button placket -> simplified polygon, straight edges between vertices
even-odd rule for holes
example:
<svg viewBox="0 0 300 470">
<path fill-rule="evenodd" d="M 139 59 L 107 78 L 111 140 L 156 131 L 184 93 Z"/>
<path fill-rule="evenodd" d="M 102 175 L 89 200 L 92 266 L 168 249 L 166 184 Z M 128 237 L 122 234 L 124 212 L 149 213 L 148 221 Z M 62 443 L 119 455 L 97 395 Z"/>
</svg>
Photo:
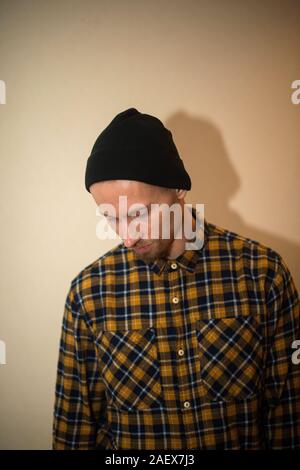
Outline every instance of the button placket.
<svg viewBox="0 0 300 470">
<path fill-rule="evenodd" d="M 178 286 L 177 282 L 179 273 L 178 269 L 179 269 L 178 263 L 173 262 L 169 265 L 173 273 L 174 278 L 172 281 L 175 293 L 171 293 L 171 302 L 175 305 L 179 304 L 180 300 L 180 295 L 176 295 L 176 289 L 178 292 Z M 177 366 L 178 370 L 178 377 L 184 376 L 184 372 L 186 367 L 185 362 L 181 359 L 187 354 L 180 343 L 177 347 L 178 362 Z M 189 409 L 191 406 L 191 401 L 185 400 L 186 392 L 187 391 L 179 392 L 179 398 L 182 404 L 182 409 L 185 410 Z"/>
<path fill-rule="evenodd" d="M 191 393 L 187 393 L 187 390 L 181 389 L 183 390 L 179 390 L 179 398 L 182 404 L 182 410 L 184 411 L 190 409 L 191 405 L 191 401 L 185 399 Z M 186 364 L 184 359 L 178 360 L 177 367 L 177 371 L 178 377 L 184 377 L 184 375 L 186 371 Z M 185 357 L 186 352 L 182 345 L 178 345 L 177 354 L 181 358 Z"/>
</svg>

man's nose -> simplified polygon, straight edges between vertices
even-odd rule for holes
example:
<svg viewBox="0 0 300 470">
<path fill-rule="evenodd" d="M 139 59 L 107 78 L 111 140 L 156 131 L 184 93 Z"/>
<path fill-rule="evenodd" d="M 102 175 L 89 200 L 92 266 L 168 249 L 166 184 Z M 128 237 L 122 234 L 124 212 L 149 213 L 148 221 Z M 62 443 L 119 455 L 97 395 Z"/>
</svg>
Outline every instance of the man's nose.
<svg viewBox="0 0 300 470">
<path fill-rule="evenodd" d="M 134 246 L 137 242 L 139 239 L 139 238 L 136 233 L 134 237 L 132 233 L 130 233 L 130 232 L 128 224 L 124 223 L 120 223 L 119 230 L 119 234 L 123 240 L 124 245 L 128 248 L 130 248 Z"/>
<path fill-rule="evenodd" d="M 125 246 L 128 248 L 130 248 L 134 246 L 138 241 L 139 240 L 138 238 L 134 239 L 135 238 L 126 237 L 123 241 Z"/>
<path fill-rule="evenodd" d="M 125 220 L 126 221 L 120 221 L 119 224 L 119 235 L 122 239 L 124 244 L 127 248 L 131 248 L 139 242 L 139 241 L 142 237 L 141 233 L 135 228 L 137 227 L 131 227 L 129 222 Z"/>
</svg>

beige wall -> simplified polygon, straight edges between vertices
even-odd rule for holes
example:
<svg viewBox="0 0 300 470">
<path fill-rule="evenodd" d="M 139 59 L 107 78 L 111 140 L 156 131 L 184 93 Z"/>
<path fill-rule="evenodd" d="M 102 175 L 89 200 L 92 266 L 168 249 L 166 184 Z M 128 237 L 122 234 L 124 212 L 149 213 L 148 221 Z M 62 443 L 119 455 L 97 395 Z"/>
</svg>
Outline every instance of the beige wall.
<svg viewBox="0 0 300 470">
<path fill-rule="evenodd" d="M 118 242 L 103 242 L 96 238 L 96 206 L 84 187 L 84 174 L 86 159 L 98 134 L 118 112 L 132 106 L 159 117 L 171 129 L 179 150 L 192 179 L 192 189 L 186 202 L 204 202 L 207 220 L 272 246 L 285 258 L 300 288 L 299 156 L 300 140 L 300 106 L 291 103 L 291 82 L 300 78 L 300 1 L 155 1 L 96 0 L 58 1 L 7 0 L 0 2 L 0 79 L 6 82 L 6 104 L 0 105 L 1 223 L 1 312 L 0 339 L 7 343 L 7 364 L 0 367 L 1 394 L 0 407 L 0 448 L 39 449 L 51 447 L 52 410 L 60 328 L 65 298 L 70 281 L 81 269 Z"/>
</svg>

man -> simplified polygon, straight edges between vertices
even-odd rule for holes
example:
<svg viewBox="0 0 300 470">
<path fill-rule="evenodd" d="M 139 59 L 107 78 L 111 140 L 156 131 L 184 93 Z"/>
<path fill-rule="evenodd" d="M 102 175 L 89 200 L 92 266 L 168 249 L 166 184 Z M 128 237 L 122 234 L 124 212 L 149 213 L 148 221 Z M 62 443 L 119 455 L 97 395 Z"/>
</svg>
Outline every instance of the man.
<svg viewBox="0 0 300 470">
<path fill-rule="evenodd" d="M 185 208 L 184 196 L 192 184 L 173 141 L 171 132 L 156 118 L 131 108 L 118 114 L 96 140 L 87 163 L 85 185 L 111 226 L 124 241 L 87 266 L 72 280 L 65 304 L 58 365 L 54 414 L 53 449 L 300 449 L 300 365 L 293 359 L 299 335 L 299 296 L 288 268 L 281 256 L 269 247 L 208 222 L 198 210 L 181 211 L 180 225 L 174 214 L 170 218 L 169 237 L 162 237 L 164 222 L 156 206 Z M 127 228 L 138 217 L 140 232 L 133 235 Z M 190 229 L 176 237 L 185 220 L 192 222 Z M 126 198 L 129 210 L 120 211 L 120 195 Z M 158 237 L 151 237 L 153 220 L 159 233 Z M 130 209 L 135 205 L 141 208 L 141 212 Z"/>
</svg>

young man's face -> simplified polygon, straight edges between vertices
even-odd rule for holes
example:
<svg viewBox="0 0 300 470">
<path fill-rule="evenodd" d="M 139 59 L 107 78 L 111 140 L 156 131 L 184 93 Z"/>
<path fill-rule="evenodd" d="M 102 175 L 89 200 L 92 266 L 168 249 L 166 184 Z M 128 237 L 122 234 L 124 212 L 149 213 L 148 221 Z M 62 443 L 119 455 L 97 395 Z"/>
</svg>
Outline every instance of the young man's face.
<svg viewBox="0 0 300 470">
<path fill-rule="evenodd" d="M 163 220 L 162 212 L 155 209 L 151 209 L 151 204 L 165 204 L 169 207 L 176 203 L 180 205 L 183 213 L 183 209 L 185 190 L 179 190 L 164 188 L 137 181 L 125 180 L 109 180 L 95 183 L 90 186 L 90 191 L 97 205 L 108 204 L 114 207 L 114 211 L 110 211 L 109 208 L 104 211 L 100 208 L 100 212 L 107 217 L 108 222 L 122 239 L 126 247 L 135 251 L 136 255 L 147 262 L 151 262 L 158 258 L 169 258 L 175 245 L 182 244 L 182 240 L 174 239 L 174 234 L 179 229 L 178 224 L 171 212 L 170 223 L 170 234 L 167 239 L 162 231 Z M 134 204 L 146 206 L 148 210 L 146 213 L 141 209 L 140 216 L 143 212 L 147 215 L 142 217 L 138 236 L 131 238 L 129 233 L 126 234 L 125 226 L 130 224 L 137 216 L 129 207 Z M 119 204 L 121 195 L 127 197 L 127 214 L 120 218 Z M 151 233 L 159 233 L 155 237 L 151 239 Z M 155 224 L 156 232 L 152 232 L 152 225 Z"/>
</svg>

